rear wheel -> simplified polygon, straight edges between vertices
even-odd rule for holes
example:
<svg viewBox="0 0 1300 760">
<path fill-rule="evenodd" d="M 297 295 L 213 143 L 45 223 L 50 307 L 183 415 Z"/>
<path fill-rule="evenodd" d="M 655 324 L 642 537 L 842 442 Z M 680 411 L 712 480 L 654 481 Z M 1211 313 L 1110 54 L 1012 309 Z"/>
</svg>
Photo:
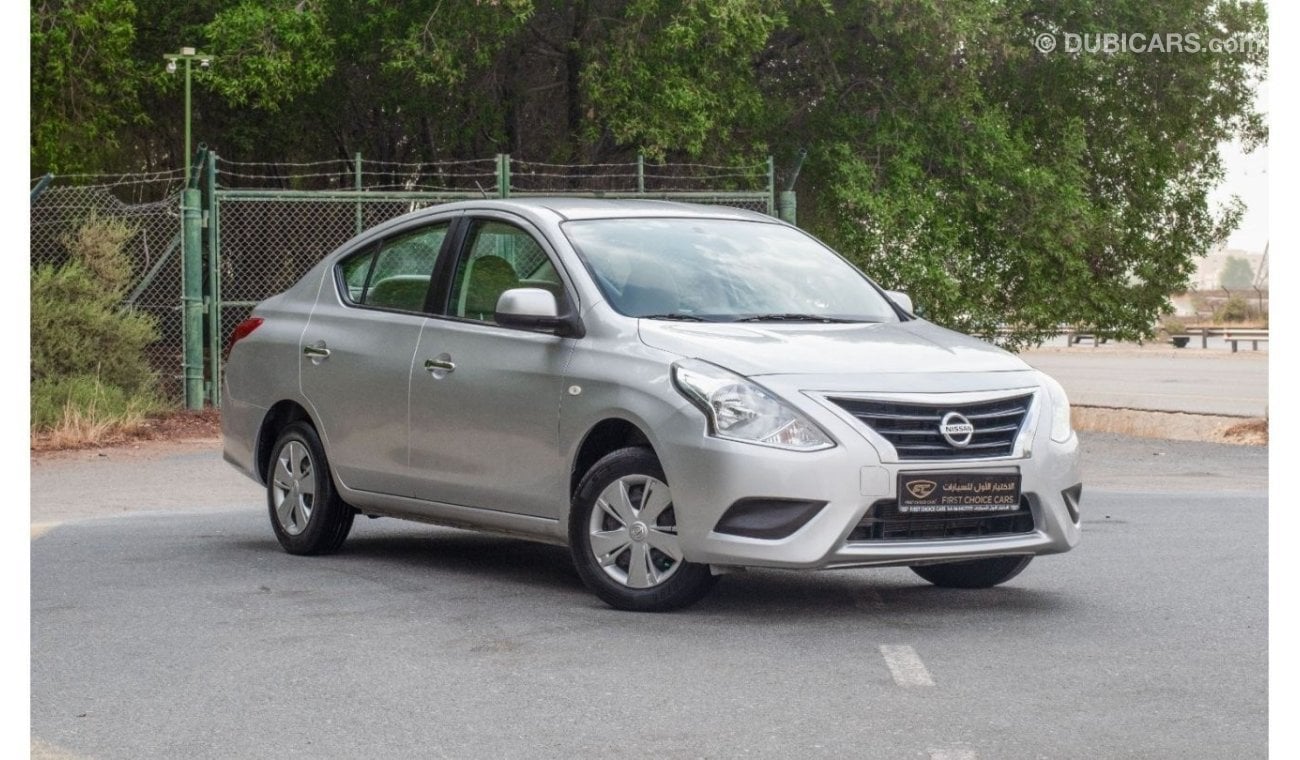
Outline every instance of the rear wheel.
<svg viewBox="0 0 1300 760">
<path fill-rule="evenodd" d="M 332 553 L 339 549 L 350 531 L 356 511 L 339 497 L 334 487 L 324 449 L 315 430 L 303 421 L 287 426 L 274 444 L 268 470 L 267 485 L 268 507 L 273 529 L 282 547 L 291 554 L 316 555 Z"/>
<path fill-rule="evenodd" d="M 672 495 L 657 457 L 647 448 L 624 448 L 599 460 L 584 476 L 575 494 L 570 517 L 570 543 L 575 565 L 585 584 L 605 602 L 618 609 L 637 611 L 664 611 L 684 607 L 697 601 L 711 589 L 716 580 L 708 566 L 685 561 L 679 545 Z"/>
<path fill-rule="evenodd" d="M 1006 582 L 1020 573 L 1032 561 L 1032 556 L 1007 556 L 985 559 L 948 563 L 912 566 L 911 569 L 920 577 L 939 587 L 958 588 L 988 588 Z"/>
</svg>

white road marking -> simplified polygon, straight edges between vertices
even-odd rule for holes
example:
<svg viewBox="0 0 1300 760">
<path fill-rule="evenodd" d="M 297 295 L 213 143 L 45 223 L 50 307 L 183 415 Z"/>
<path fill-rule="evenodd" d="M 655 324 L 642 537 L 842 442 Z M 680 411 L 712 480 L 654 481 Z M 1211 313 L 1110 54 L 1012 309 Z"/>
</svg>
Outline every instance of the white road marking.
<svg viewBox="0 0 1300 760">
<path fill-rule="evenodd" d="M 31 760 L 76 760 L 77 756 L 60 746 L 45 741 L 34 736 L 31 737 L 30 754 Z"/>
<path fill-rule="evenodd" d="M 935 748 L 930 748 L 927 750 L 931 760 L 977 760 L 977 756 L 975 752 L 971 747 L 960 746 L 955 746 Z"/>
<path fill-rule="evenodd" d="M 39 538 L 50 530 L 62 523 L 56 521 L 54 522 L 44 522 L 32 523 L 30 527 L 31 533 L 31 541 Z"/>
<path fill-rule="evenodd" d="M 897 685 L 905 687 L 924 686 L 934 686 L 933 679 L 914 649 L 910 646 L 902 645 L 881 645 L 880 650 L 886 662 Z"/>
</svg>

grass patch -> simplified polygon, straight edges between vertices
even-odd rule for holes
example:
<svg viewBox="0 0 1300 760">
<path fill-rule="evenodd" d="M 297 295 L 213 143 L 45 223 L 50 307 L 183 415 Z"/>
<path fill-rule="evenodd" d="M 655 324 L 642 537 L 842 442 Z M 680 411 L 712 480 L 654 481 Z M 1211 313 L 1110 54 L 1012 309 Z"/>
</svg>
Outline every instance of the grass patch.
<svg viewBox="0 0 1300 760">
<path fill-rule="evenodd" d="M 74 377 L 41 380 L 31 383 L 31 425 L 32 449 L 70 448 L 99 445 L 119 441 L 133 436 L 146 426 L 150 416 L 167 410 L 170 405 L 149 391 L 128 392 L 119 387 L 102 383 L 96 376 L 80 375 Z"/>
</svg>

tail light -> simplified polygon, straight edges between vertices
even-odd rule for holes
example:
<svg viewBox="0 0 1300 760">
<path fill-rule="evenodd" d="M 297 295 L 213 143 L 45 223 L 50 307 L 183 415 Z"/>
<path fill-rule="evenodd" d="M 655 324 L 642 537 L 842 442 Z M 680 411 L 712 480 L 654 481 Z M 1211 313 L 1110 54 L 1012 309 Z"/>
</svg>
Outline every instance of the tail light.
<svg viewBox="0 0 1300 760">
<path fill-rule="evenodd" d="M 230 337 L 226 349 L 226 357 L 228 357 L 236 343 L 254 332 L 257 328 L 263 324 L 264 319 L 260 317 L 250 317 L 242 322 L 235 328 Z"/>
</svg>

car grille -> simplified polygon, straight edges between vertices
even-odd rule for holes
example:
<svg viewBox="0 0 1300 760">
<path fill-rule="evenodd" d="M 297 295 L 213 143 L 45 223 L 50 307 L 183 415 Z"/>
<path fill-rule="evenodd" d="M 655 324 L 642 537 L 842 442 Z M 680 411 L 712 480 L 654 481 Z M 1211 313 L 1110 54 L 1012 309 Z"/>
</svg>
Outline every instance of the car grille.
<svg viewBox="0 0 1300 760">
<path fill-rule="evenodd" d="M 967 538 L 1028 533 L 1034 531 L 1034 521 L 1028 499 L 1023 496 L 1017 511 L 974 513 L 966 512 L 948 515 L 899 513 L 896 500 L 884 500 L 876 502 L 850 534 L 848 542 L 960 538 Z"/>
<path fill-rule="evenodd" d="M 886 439 L 894 446 L 900 460 L 939 460 L 1002 457 L 1011 455 L 1032 401 L 1032 393 L 1018 396 L 975 403 L 937 405 L 850 398 L 834 398 L 830 399 Z M 956 412 L 965 417 L 975 427 L 970 443 L 962 448 L 951 445 L 940 432 L 940 422 L 949 412 Z"/>
</svg>

